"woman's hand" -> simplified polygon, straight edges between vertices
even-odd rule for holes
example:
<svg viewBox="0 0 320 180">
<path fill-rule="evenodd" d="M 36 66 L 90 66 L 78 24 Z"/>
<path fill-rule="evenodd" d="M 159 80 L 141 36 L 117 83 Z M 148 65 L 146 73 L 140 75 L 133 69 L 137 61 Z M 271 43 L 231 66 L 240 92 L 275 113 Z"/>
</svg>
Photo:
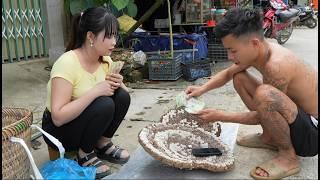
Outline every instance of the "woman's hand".
<svg viewBox="0 0 320 180">
<path fill-rule="evenodd" d="M 210 122 L 221 121 L 222 115 L 223 117 L 223 112 L 212 108 L 208 109 L 206 109 L 202 110 L 195 114 L 199 117 L 205 122 Z"/>
<path fill-rule="evenodd" d="M 203 94 L 203 90 L 201 86 L 188 86 L 185 91 L 185 92 L 188 96 L 188 98 L 201 96 Z"/>
<path fill-rule="evenodd" d="M 107 75 L 105 79 L 108 81 L 114 82 L 111 84 L 111 88 L 114 90 L 115 90 L 120 87 L 123 81 L 123 76 L 120 74 L 116 74 L 112 73 L 108 75 Z"/>
<path fill-rule="evenodd" d="M 94 89 L 96 91 L 97 97 L 102 96 L 112 96 L 114 93 L 114 88 L 113 90 L 112 86 L 118 86 L 118 84 L 117 83 L 110 81 L 107 80 L 103 81 L 97 84 Z"/>
</svg>

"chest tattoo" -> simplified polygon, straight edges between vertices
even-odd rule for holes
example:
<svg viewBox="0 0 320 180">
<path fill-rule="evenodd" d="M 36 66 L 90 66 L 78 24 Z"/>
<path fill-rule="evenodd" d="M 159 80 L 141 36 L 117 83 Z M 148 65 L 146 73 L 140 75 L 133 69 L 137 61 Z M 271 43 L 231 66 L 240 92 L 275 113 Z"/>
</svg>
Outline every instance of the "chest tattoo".
<svg viewBox="0 0 320 180">
<path fill-rule="evenodd" d="M 278 76 L 276 75 L 279 74 L 280 74 L 280 65 L 278 64 L 272 68 L 267 68 L 264 73 L 263 78 L 263 83 L 268 84 L 284 92 L 286 89 L 288 85 L 288 81 L 287 78 L 282 75 Z"/>
</svg>

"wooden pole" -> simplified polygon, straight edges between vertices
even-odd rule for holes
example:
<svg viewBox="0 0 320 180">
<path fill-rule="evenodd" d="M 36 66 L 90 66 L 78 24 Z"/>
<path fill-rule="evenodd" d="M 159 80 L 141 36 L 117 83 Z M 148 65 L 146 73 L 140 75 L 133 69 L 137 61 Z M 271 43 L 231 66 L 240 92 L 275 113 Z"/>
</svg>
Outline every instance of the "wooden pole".
<svg viewBox="0 0 320 180">
<path fill-rule="evenodd" d="M 125 35 L 128 36 L 134 31 L 144 22 L 155 12 L 153 11 L 156 11 L 163 2 L 163 0 L 156 0 L 156 1 L 142 17 L 131 27 Z"/>
<path fill-rule="evenodd" d="M 173 50 L 173 37 L 172 28 L 171 15 L 170 4 L 170 0 L 167 0 L 168 8 L 168 16 L 169 24 L 170 40 L 170 45 L 171 57 L 172 59 L 174 55 Z"/>
</svg>

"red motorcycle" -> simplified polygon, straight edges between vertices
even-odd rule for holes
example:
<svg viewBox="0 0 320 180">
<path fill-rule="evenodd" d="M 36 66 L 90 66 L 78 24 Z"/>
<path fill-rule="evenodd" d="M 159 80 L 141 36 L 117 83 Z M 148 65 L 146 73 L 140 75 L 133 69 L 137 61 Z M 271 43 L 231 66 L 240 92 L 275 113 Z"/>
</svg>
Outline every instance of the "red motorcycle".
<svg viewBox="0 0 320 180">
<path fill-rule="evenodd" d="M 264 32 L 264 36 L 268 38 L 275 38 L 279 44 L 284 44 L 290 37 L 292 33 L 293 29 L 293 22 L 297 20 L 299 18 L 298 16 L 299 10 L 295 9 L 289 9 L 286 4 L 283 3 L 282 0 L 270 0 L 269 5 L 265 8 L 264 12 L 263 27 Z"/>
</svg>

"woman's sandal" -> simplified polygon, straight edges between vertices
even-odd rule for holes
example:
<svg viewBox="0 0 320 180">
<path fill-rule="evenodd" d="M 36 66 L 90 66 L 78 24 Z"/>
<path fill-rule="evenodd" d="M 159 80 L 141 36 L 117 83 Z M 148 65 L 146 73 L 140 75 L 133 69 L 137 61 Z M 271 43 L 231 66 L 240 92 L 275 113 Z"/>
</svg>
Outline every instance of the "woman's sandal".
<svg viewBox="0 0 320 180">
<path fill-rule="evenodd" d="M 92 162 L 85 166 L 86 167 L 92 166 L 98 168 L 101 166 L 106 165 L 106 164 L 101 161 L 93 151 L 92 153 L 91 153 L 86 156 L 82 158 L 81 159 L 77 153 L 77 160 L 79 165 L 82 166 L 83 166 L 83 164 L 87 162 L 96 157 L 96 159 Z M 112 173 L 111 169 L 108 170 L 104 172 L 98 173 L 96 173 L 96 179 L 99 179 L 111 174 Z"/>
<path fill-rule="evenodd" d="M 125 163 L 129 160 L 130 156 L 129 156 L 126 158 L 121 158 L 121 152 L 125 149 L 120 148 L 117 146 L 111 151 L 112 152 L 108 154 L 104 153 L 114 145 L 112 144 L 114 143 L 110 142 L 107 144 L 102 148 L 101 149 L 97 148 L 96 147 L 97 156 L 101 159 L 106 160 L 112 163 L 119 164 L 123 164 Z"/>
</svg>

